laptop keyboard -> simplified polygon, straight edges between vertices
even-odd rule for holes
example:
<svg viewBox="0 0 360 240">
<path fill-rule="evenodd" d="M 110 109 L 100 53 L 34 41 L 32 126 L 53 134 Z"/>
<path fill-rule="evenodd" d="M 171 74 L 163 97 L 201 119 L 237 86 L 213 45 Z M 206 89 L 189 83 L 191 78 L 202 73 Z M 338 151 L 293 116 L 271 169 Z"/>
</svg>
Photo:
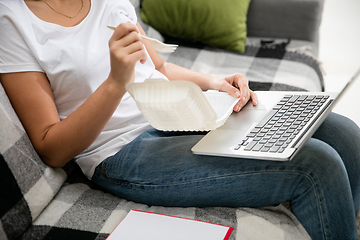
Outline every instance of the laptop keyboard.
<svg viewBox="0 0 360 240">
<path fill-rule="evenodd" d="M 285 95 L 278 103 L 250 132 L 235 148 L 236 151 L 242 148 L 246 151 L 281 153 L 288 147 L 304 127 L 315 118 L 317 118 L 317 112 L 330 96 L 318 95 Z"/>
</svg>

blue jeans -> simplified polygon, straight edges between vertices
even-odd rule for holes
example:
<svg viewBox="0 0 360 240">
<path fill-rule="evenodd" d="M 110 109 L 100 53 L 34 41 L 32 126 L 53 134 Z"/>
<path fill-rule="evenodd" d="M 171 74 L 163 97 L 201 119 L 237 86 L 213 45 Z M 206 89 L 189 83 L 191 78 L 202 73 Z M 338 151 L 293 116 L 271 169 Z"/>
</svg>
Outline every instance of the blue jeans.
<svg viewBox="0 0 360 240">
<path fill-rule="evenodd" d="M 106 159 L 97 167 L 92 180 L 105 190 L 125 199 L 151 205 L 191 207 L 189 206 L 206 207 L 214 206 L 233 207 L 259 207 L 279 204 L 290 199 L 292 211 L 313 239 L 357 239 L 356 218 L 360 204 L 360 131 L 357 125 L 345 117 L 332 113 L 325 121 L 313 136 L 297 154 L 292 161 L 283 162 L 241 159 L 221 157 L 193 155 L 190 148 L 204 136 L 199 133 L 162 132 L 155 130 L 149 130 L 138 137 L 115 155 Z"/>
</svg>

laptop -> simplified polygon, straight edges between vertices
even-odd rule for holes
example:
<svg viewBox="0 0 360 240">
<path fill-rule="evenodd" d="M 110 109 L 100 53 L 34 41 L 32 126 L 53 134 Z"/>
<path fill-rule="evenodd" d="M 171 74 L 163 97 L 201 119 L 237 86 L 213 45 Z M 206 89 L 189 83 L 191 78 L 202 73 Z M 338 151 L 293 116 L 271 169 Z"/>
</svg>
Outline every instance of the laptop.
<svg viewBox="0 0 360 240">
<path fill-rule="evenodd" d="M 194 154 L 220 156 L 254 159 L 281 161 L 290 161 L 317 129 L 332 110 L 335 105 L 360 75 L 360 68 L 352 77 L 343 89 L 339 93 L 317 92 L 293 92 L 257 91 L 258 101 L 258 106 L 253 106 L 250 102 L 238 113 L 232 113 L 225 123 L 221 127 L 209 132 L 191 149 Z"/>
</svg>

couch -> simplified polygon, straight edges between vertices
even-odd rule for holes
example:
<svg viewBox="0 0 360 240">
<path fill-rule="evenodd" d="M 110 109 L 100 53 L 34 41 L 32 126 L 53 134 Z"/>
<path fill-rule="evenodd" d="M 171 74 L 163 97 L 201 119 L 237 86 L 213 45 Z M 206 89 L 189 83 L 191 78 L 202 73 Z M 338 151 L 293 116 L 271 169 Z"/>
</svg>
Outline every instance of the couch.
<svg viewBox="0 0 360 240">
<path fill-rule="evenodd" d="M 84 176 L 77 165 L 72 161 L 62 168 L 52 168 L 44 164 L 37 155 L 24 129 L 11 106 L 4 90 L 0 84 L 0 240 L 15 239 L 105 239 L 126 215 L 131 209 L 135 209 L 183 217 L 227 225 L 235 228 L 229 239 L 310 239 L 307 233 L 290 210 L 286 202 L 279 205 L 260 208 L 232 208 L 218 207 L 200 208 L 190 207 L 186 208 L 153 206 L 128 201 L 104 192 Z M 255 90 L 263 90 L 324 91 L 322 74 L 317 59 L 319 33 L 323 4 L 323 0 L 252 0 L 248 12 L 246 50 L 242 54 L 207 46 L 194 42 L 185 42 L 164 36 L 150 26 L 139 20 L 149 36 L 158 38 L 164 41 L 176 41 L 181 45 L 174 53 L 161 55 L 166 60 L 201 72 L 217 75 L 224 75 L 240 72 L 244 73 L 250 81 L 250 87 Z M 138 13 L 140 9 L 139 0 L 131 0 Z"/>
</svg>

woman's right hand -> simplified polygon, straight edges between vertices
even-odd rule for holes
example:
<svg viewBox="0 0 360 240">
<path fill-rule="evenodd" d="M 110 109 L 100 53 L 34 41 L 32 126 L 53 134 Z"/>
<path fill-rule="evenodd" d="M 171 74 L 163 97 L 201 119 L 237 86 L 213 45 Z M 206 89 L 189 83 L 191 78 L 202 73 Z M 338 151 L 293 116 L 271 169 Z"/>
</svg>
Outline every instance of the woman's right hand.
<svg viewBox="0 0 360 240">
<path fill-rule="evenodd" d="M 144 48 L 139 32 L 138 28 L 130 22 L 120 24 L 115 30 L 114 33 L 110 39 L 109 42 L 110 53 L 111 69 L 109 77 L 122 87 L 125 88 L 126 84 L 134 81 L 135 75 L 135 64 L 139 61 L 143 64 L 147 59 L 147 55 Z"/>
</svg>

